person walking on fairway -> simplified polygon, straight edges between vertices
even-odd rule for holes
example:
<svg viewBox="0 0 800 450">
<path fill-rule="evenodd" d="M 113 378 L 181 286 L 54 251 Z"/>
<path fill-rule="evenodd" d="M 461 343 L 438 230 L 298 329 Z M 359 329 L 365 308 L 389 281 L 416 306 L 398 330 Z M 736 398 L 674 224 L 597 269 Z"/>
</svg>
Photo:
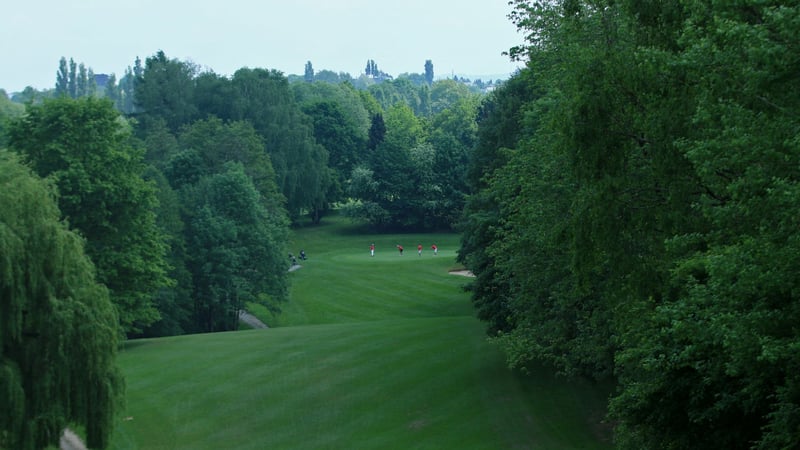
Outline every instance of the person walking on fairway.
<svg viewBox="0 0 800 450">
<path fill-rule="evenodd" d="M 403 254 L 403 250 L 404 250 L 402 246 L 398 244 L 397 247 L 398 250 L 401 257 Z"/>
<path fill-rule="evenodd" d="M 435 243 L 431 247 L 431 248 L 433 251 L 434 256 L 438 254 L 438 248 Z"/>
<path fill-rule="evenodd" d="M 372 257 L 374 257 L 375 249 L 375 245 L 373 242 L 370 246 L 370 252 Z"/>
<path fill-rule="evenodd" d="M 418 244 L 417 248 L 418 250 L 418 254 L 421 258 L 422 250 L 423 248 L 421 244 Z"/>
</svg>

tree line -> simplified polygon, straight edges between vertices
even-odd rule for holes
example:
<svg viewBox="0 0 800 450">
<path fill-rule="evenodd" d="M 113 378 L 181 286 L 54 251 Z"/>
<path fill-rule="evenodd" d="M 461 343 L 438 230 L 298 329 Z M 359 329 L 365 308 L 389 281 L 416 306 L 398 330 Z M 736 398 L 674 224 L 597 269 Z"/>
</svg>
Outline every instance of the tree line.
<svg viewBox="0 0 800 450">
<path fill-rule="evenodd" d="M 800 32 L 800 6 L 783 2 L 702 2 L 574 1 L 538 2 L 514 0 L 511 17 L 527 41 L 509 52 L 528 63 L 481 107 L 477 141 L 468 178 L 472 194 L 467 202 L 460 260 L 478 276 L 471 289 L 473 302 L 490 335 L 505 348 L 511 367 L 532 367 L 533 362 L 547 362 L 564 374 L 616 380 L 618 386 L 609 403 L 618 448 L 720 449 L 786 449 L 800 446 L 800 256 L 798 221 L 800 214 L 799 56 L 796 37 Z"/>
</svg>

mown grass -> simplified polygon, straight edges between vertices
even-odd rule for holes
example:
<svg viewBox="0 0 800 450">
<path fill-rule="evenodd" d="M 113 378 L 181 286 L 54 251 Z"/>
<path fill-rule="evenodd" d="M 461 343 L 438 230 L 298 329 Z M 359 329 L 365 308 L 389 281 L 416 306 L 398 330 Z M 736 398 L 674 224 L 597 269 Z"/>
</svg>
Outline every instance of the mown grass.
<svg viewBox="0 0 800 450">
<path fill-rule="evenodd" d="M 607 391 L 586 383 L 553 378 L 545 369 L 526 377 L 508 370 L 498 349 L 485 338 L 482 324 L 474 318 L 467 294 L 461 288 L 467 279 L 446 274 L 455 264 L 456 235 L 370 235 L 340 219 L 330 219 L 322 226 L 297 229 L 291 246 L 304 249 L 309 257 L 301 269 L 292 273 L 291 300 L 276 319 L 262 310 L 252 311 L 270 323 L 271 329 L 129 341 L 119 357 L 128 385 L 127 409 L 117 427 L 111 447 L 121 449 L 360 449 L 510 449 L 611 448 L 598 430 Z M 440 256 L 433 257 L 428 249 L 434 240 L 440 247 Z M 427 249 L 421 258 L 415 253 L 418 240 Z M 369 243 L 376 242 L 376 257 L 369 257 Z M 400 258 L 394 246 L 403 244 L 407 253 Z"/>
</svg>

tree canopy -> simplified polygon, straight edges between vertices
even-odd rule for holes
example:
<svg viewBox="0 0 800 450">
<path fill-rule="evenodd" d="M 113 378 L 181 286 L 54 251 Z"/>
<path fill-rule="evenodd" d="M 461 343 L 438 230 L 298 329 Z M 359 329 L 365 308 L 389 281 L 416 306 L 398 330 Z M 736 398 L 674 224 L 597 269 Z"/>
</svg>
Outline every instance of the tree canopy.
<svg viewBox="0 0 800 450">
<path fill-rule="evenodd" d="M 482 113 L 469 181 L 473 191 L 465 216 L 466 228 L 460 257 L 477 276 L 473 289 L 474 300 L 489 329 L 507 351 L 510 365 L 523 367 L 534 361 L 550 363 L 564 373 L 616 379 L 620 388 L 609 404 L 620 448 L 794 448 L 800 445 L 798 381 L 798 266 L 796 229 L 798 181 L 797 96 L 797 48 L 788 43 L 798 31 L 798 7 L 777 2 L 714 3 L 702 2 L 514 2 L 512 19 L 527 36 L 527 44 L 511 50 L 512 56 L 527 59 L 527 67 L 499 90 Z"/>
<path fill-rule="evenodd" d="M 155 224 L 156 193 L 153 185 L 144 180 L 143 152 L 130 146 L 128 129 L 109 101 L 87 97 L 75 100 L 63 97 L 29 108 L 26 115 L 13 123 L 9 132 L 11 149 L 23 154 L 37 174 L 52 181 L 57 188 L 59 208 L 72 229 L 79 231 L 87 240 L 87 252 L 97 267 L 98 280 L 108 287 L 122 325 L 126 332 L 133 332 L 154 322 L 160 316 L 152 297 L 158 289 L 170 283 L 166 273 L 164 237 Z"/>
<path fill-rule="evenodd" d="M 61 221 L 50 185 L 35 176 L 10 152 L 0 149 L 0 305 L 0 393 L 0 448 L 35 449 L 57 444 L 66 424 L 79 424 L 85 426 L 89 448 L 106 448 L 113 426 L 114 411 L 123 394 L 123 380 L 115 364 L 118 333 L 117 317 L 106 288 L 96 280 L 93 265 L 84 252 L 84 241 Z"/>
</svg>

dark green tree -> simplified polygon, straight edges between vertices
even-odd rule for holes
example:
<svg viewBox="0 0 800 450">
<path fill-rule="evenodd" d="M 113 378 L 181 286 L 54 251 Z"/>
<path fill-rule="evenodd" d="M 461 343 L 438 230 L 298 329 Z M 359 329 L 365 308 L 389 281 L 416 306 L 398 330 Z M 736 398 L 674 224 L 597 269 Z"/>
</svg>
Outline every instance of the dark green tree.
<svg viewBox="0 0 800 450">
<path fill-rule="evenodd" d="M 144 169 L 142 152 L 129 146 L 129 134 L 110 101 L 91 98 L 76 100 L 63 98 L 46 101 L 41 105 L 29 108 L 27 115 L 13 124 L 10 133 L 10 147 L 25 155 L 36 173 L 52 180 L 58 190 L 59 208 L 72 228 L 79 231 L 87 240 L 87 252 L 97 267 L 98 280 L 109 288 L 123 328 L 127 332 L 134 332 L 156 320 L 159 314 L 152 301 L 153 294 L 168 283 L 164 258 L 166 250 L 163 237 L 155 225 L 156 198 L 153 186 L 142 178 Z"/>
<path fill-rule="evenodd" d="M 314 70 L 311 62 L 309 61 L 308 60 L 305 66 L 304 76 L 304 80 L 307 82 L 313 82 L 314 80 Z"/>
<path fill-rule="evenodd" d="M 467 196 L 470 190 L 467 180 L 470 158 L 477 141 L 477 119 L 479 100 L 477 96 L 471 95 L 460 100 L 456 104 L 433 117 L 430 122 L 429 140 L 434 150 L 434 157 L 428 168 L 432 173 L 431 185 L 435 187 L 426 201 L 431 209 L 427 215 L 431 227 L 446 228 L 455 226 L 460 220 Z"/>
<path fill-rule="evenodd" d="M 93 70 L 90 66 L 87 70 L 87 77 L 86 94 L 84 95 L 91 96 L 97 96 L 97 81 L 94 74 Z"/>
<path fill-rule="evenodd" d="M 135 77 L 130 67 L 128 67 L 119 82 L 119 95 L 118 108 L 124 115 L 131 115 L 136 111 L 134 103 L 135 97 Z"/>
<path fill-rule="evenodd" d="M 363 91 L 359 91 L 349 82 L 341 83 L 290 83 L 291 90 L 298 105 L 304 110 L 308 105 L 318 103 L 331 103 L 341 110 L 344 119 L 360 139 L 366 139 L 370 125 L 371 112 L 361 95 L 370 95 Z M 373 105 L 378 109 L 378 105 Z"/>
<path fill-rule="evenodd" d="M 797 49 L 787 44 L 797 31 L 797 7 L 773 2 L 746 5 L 699 2 L 515 2 L 511 18 L 526 33 L 528 44 L 509 53 L 528 60 L 527 69 L 508 83 L 523 83 L 516 99 L 485 107 L 470 179 L 478 189 L 468 204 L 463 259 L 478 276 L 474 285 L 479 314 L 498 330 L 512 365 L 524 365 L 533 360 L 549 362 L 565 373 L 618 377 L 619 391 L 610 404 L 620 448 L 793 448 L 798 446 L 798 366 L 796 293 L 798 260 L 792 220 L 797 214 L 797 118 L 789 112 L 796 109 Z M 488 124 L 497 144 L 485 147 L 483 130 Z"/>
<path fill-rule="evenodd" d="M 434 69 L 433 65 L 432 60 L 426 60 L 425 63 L 424 69 L 425 79 L 428 85 L 432 85 L 433 84 L 434 76 Z"/>
<path fill-rule="evenodd" d="M 232 83 L 228 78 L 211 72 L 205 72 L 200 74 L 195 78 L 194 99 L 199 117 L 215 116 L 223 120 L 234 120 L 234 107 L 238 93 L 236 92 Z"/>
<path fill-rule="evenodd" d="M 367 168 L 368 172 L 360 170 L 361 174 L 369 173 L 371 178 L 362 182 L 354 179 L 349 193 L 362 202 L 354 205 L 347 211 L 349 215 L 368 220 L 373 226 L 385 228 L 415 228 L 423 225 L 421 212 L 415 206 L 418 187 L 415 183 L 415 162 L 412 156 L 412 149 L 421 150 L 426 143 L 422 122 L 415 117 L 411 109 L 403 104 L 399 104 L 387 111 L 386 118 L 386 133 L 383 139 L 370 154 Z M 374 185 L 376 189 L 358 190 L 364 187 Z"/>
<path fill-rule="evenodd" d="M 232 82 L 236 95 L 232 120 L 248 120 L 263 138 L 277 177 L 278 185 L 286 200 L 286 207 L 292 220 L 296 220 L 305 212 L 311 213 L 322 210 L 327 202 L 326 196 L 333 180 L 328 167 L 328 155 L 326 149 L 315 142 L 311 121 L 300 109 L 294 99 L 286 78 L 279 72 L 260 69 L 240 69 L 234 75 Z"/>
<path fill-rule="evenodd" d="M 199 332 L 232 330 L 238 328 L 238 312 L 248 302 L 258 302 L 277 312 L 281 301 L 285 300 L 287 293 L 286 247 L 287 235 L 286 223 L 267 213 L 259 194 L 240 163 L 227 163 L 218 174 L 202 178 L 198 184 L 184 189 L 184 201 L 187 207 L 186 230 L 186 242 L 191 251 L 187 253 L 187 265 L 193 281 L 194 319 Z"/>
<path fill-rule="evenodd" d="M 197 121 L 183 130 L 178 139 L 178 147 L 195 151 L 201 160 L 203 174 L 211 174 L 221 172 L 226 163 L 233 162 L 241 163 L 246 173 L 259 193 L 264 207 L 271 213 L 282 213 L 282 197 L 276 186 L 276 175 L 262 139 L 249 122 L 239 121 L 226 124 L 216 117 L 205 120 Z"/>
<path fill-rule="evenodd" d="M 365 152 L 366 144 L 363 134 L 359 132 L 347 118 L 339 104 L 328 101 L 323 101 L 306 105 L 302 109 L 312 120 L 316 142 L 324 146 L 329 155 L 329 167 L 335 171 L 336 185 L 332 186 L 335 190 L 327 197 L 332 201 L 344 201 L 342 189 L 355 166 L 359 163 Z"/>
<path fill-rule="evenodd" d="M 78 76 L 77 63 L 70 57 L 69 64 L 68 90 L 69 97 L 74 99 L 78 97 Z"/>
<path fill-rule="evenodd" d="M 163 119 L 171 131 L 175 132 L 182 126 L 191 122 L 197 118 L 197 109 L 194 101 L 194 78 L 198 71 L 192 64 L 168 58 L 163 51 L 159 51 L 153 56 L 146 59 L 145 66 L 140 75 L 134 74 L 135 105 L 138 113 L 152 119 Z"/>
<path fill-rule="evenodd" d="M 154 303 L 159 312 L 159 319 L 143 329 L 140 335 L 146 337 L 179 335 L 197 330 L 193 318 L 193 307 L 191 275 L 186 267 L 187 251 L 185 240 L 185 227 L 182 214 L 183 206 L 179 193 L 171 187 L 165 175 L 157 167 L 149 166 L 145 173 L 145 178 L 155 184 L 157 191 L 158 206 L 156 210 L 156 223 L 165 237 L 168 248 L 166 259 L 169 269 L 168 275 L 175 283 L 159 289 L 154 296 Z"/>
<path fill-rule="evenodd" d="M 37 178 L 9 152 L 0 149 L 0 266 L 0 392 L 0 448 L 37 449 L 57 445 L 64 429 L 69 423 L 85 426 L 89 448 L 107 448 L 113 428 L 115 408 L 123 397 L 123 379 L 116 366 L 118 328 L 116 315 L 106 289 L 95 280 L 93 265 L 83 250 L 83 240 L 63 223 L 48 184 Z"/>
<path fill-rule="evenodd" d="M 510 274 L 506 274 L 499 261 L 507 256 L 489 251 L 489 247 L 503 237 L 496 231 L 502 229 L 501 203 L 507 200 L 496 195 L 490 187 L 490 181 L 496 172 L 501 180 L 510 156 L 509 149 L 514 149 L 523 138 L 529 137 L 521 125 L 526 112 L 527 105 L 536 99 L 536 90 L 531 88 L 532 81 L 531 70 L 526 70 L 518 74 L 484 100 L 479 109 L 477 120 L 478 125 L 476 146 L 471 153 L 466 177 L 470 194 L 465 206 L 463 219 L 461 223 L 462 235 L 457 259 L 477 276 L 470 287 L 473 302 L 479 318 L 487 323 L 487 333 L 493 336 L 502 331 L 507 333 L 513 329 L 510 305 L 510 285 L 508 281 Z"/>
<path fill-rule="evenodd" d="M 59 63 L 59 67 L 57 72 L 56 81 L 55 93 L 57 97 L 64 96 L 68 96 L 69 76 L 68 67 L 67 62 L 65 57 L 61 57 Z"/>
<path fill-rule="evenodd" d="M 697 178 L 696 191 L 700 193 L 692 211 L 706 226 L 677 234 L 668 241 L 675 265 L 661 301 L 642 305 L 652 311 L 644 325 L 627 331 L 626 339 L 635 342 L 620 354 L 620 378 L 625 388 L 611 406 L 621 420 L 621 434 L 628 448 L 657 441 L 697 448 L 793 448 L 800 445 L 800 398 L 798 394 L 798 353 L 790 349 L 798 347 L 797 244 L 792 222 L 800 209 L 797 198 L 799 175 L 796 160 L 798 118 L 789 111 L 797 109 L 800 98 L 792 87 L 797 80 L 797 50 L 786 40 L 798 30 L 798 7 L 774 2 L 748 5 L 689 2 L 683 8 L 655 10 L 660 21 L 671 12 L 680 31 L 680 48 L 673 56 L 669 71 L 659 71 L 662 80 L 665 73 L 692 80 L 696 90 L 683 117 L 691 125 L 676 131 L 675 147 L 688 159 Z M 665 394 L 687 401 L 687 409 L 679 408 L 680 400 L 666 404 L 656 399 Z M 641 13 L 648 20 L 642 30 L 657 30 L 663 26 Z M 639 12 L 636 4 L 629 4 L 631 15 Z M 629 369 L 639 363 L 641 371 Z M 648 413 L 658 408 L 659 415 Z"/>
<path fill-rule="evenodd" d="M 384 140 L 386 133 L 386 128 L 382 113 L 379 113 L 372 116 L 371 125 L 369 131 L 368 141 L 367 145 L 368 149 L 374 151 Z"/>
<path fill-rule="evenodd" d="M 120 110 L 120 95 L 115 74 L 111 73 L 109 76 L 104 89 L 104 97 L 111 101 L 117 110 Z"/>
<path fill-rule="evenodd" d="M 84 97 L 88 95 L 89 86 L 88 79 L 88 74 L 86 66 L 82 62 L 78 66 L 76 86 L 76 98 L 80 97 Z"/>
<path fill-rule="evenodd" d="M 288 230 L 283 198 L 276 185 L 276 178 L 262 139 L 248 122 L 225 123 L 217 118 L 195 122 L 183 130 L 177 141 L 177 151 L 164 164 L 164 175 L 176 193 L 181 216 L 166 224 L 175 243 L 170 256 L 178 284 L 178 292 L 165 292 L 175 314 L 170 314 L 171 320 L 186 332 L 230 330 L 236 327 L 236 313 L 247 302 L 255 301 L 277 311 L 279 302 L 284 299 L 286 286 L 285 243 Z M 191 305 L 184 300 L 186 292 L 191 293 Z M 258 260 L 259 267 L 253 268 L 248 264 Z M 163 141 L 163 137 L 151 136 L 153 140 Z M 252 223 L 252 215 L 257 216 L 257 224 Z M 165 321 L 159 327 L 166 327 L 170 324 Z M 240 171 L 247 180 L 241 179 Z"/>
</svg>

